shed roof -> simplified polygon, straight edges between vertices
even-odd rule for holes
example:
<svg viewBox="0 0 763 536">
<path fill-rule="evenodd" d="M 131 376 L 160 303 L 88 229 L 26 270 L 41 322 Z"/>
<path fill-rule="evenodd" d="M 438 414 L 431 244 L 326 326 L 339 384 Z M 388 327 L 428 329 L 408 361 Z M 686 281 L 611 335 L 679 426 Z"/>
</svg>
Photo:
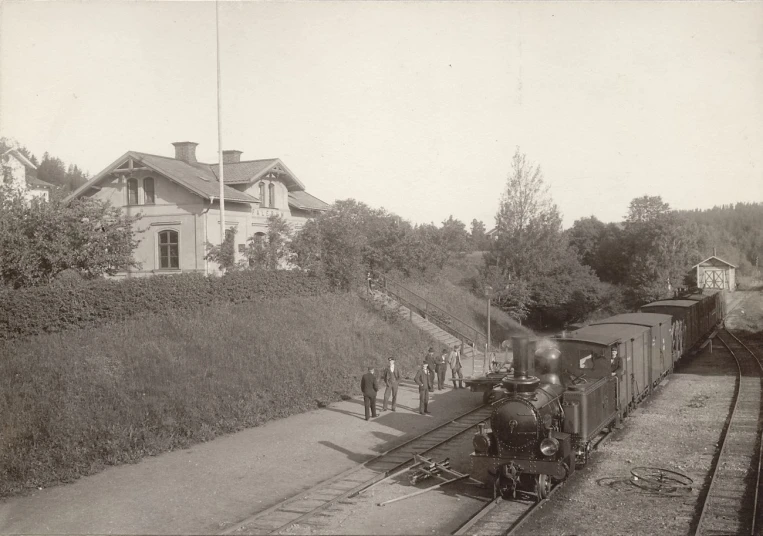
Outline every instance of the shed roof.
<svg viewBox="0 0 763 536">
<path fill-rule="evenodd" d="M 706 263 L 712 259 L 714 259 L 722 263 L 734 268 L 737 268 L 737 266 L 714 255 L 707 258 L 699 263 L 696 264 L 691 268 L 695 268 Z"/>
</svg>

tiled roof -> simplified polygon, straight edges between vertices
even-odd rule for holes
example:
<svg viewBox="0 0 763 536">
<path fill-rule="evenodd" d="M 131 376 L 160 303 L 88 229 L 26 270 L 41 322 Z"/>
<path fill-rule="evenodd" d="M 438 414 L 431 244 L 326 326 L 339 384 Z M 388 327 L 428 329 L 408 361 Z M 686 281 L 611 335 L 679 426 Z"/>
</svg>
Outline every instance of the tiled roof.
<svg viewBox="0 0 763 536">
<path fill-rule="evenodd" d="M 231 183 L 248 183 L 252 178 L 276 163 L 278 159 L 264 159 L 262 160 L 256 160 L 234 163 L 224 164 L 224 180 L 226 184 Z M 217 177 L 218 168 L 218 164 L 208 164 L 211 170 Z"/>
<path fill-rule="evenodd" d="M 289 192 L 288 198 L 289 200 L 289 205 L 301 210 L 328 210 L 331 206 L 303 190 L 299 191 L 295 191 Z"/>
<path fill-rule="evenodd" d="M 219 198 L 219 182 L 207 163 L 194 165 L 172 158 L 136 152 L 130 152 L 134 157 L 149 167 L 153 168 L 160 173 L 182 184 L 192 190 L 208 198 Z M 258 199 L 252 196 L 234 189 L 226 185 L 224 189 L 225 200 L 249 203 L 257 203 Z"/>
<path fill-rule="evenodd" d="M 280 180 L 283 180 L 289 191 L 304 190 L 304 186 L 298 178 L 277 158 L 271 159 L 254 160 L 235 163 L 224 164 L 224 182 L 227 184 L 238 184 L 254 182 L 271 170 L 276 169 Z M 207 166 L 216 177 L 219 169 L 218 163 L 212 164 L 197 164 L 201 166 Z"/>
</svg>

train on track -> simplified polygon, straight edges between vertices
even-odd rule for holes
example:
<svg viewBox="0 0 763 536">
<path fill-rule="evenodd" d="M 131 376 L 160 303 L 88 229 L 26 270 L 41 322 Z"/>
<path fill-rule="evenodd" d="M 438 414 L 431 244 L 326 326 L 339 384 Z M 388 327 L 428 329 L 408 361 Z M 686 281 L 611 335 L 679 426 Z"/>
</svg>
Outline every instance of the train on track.
<svg viewBox="0 0 763 536">
<path fill-rule="evenodd" d="M 622 314 L 594 322 L 578 330 L 563 333 L 538 346 L 538 341 L 523 337 L 513 338 L 513 373 L 493 380 L 486 400 L 492 406 L 489 427 L 482 423 L 473 440 L 474 451 L 471 456 L 471 476 L 489 486 L 504 498 L 514 498 L 518 491 L 530 492 L 540 501 L 547 496 L 555 482 L 563 481 L 588 461 L 593 445 L 602 432 L 620 424 L 623 419 L 646 399 L 665 376 L 673 371 L 675 364 L 709 335 L 724 319 L 724 303 L 721 291 L 702 294 L 692 294 L 646 304 L 636 313 Z M 486 384 L 485 378 L 473 381 L 472 390 L 483 390 Z"/>
</svg>

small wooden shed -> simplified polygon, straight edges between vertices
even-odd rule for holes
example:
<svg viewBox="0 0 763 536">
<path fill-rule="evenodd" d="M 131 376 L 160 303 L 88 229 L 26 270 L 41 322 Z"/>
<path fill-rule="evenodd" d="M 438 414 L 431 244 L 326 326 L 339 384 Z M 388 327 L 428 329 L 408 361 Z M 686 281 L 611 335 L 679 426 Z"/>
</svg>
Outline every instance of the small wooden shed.
<svg viewBox="0 0 763 536">
<path fill-rule="evenodd" d="M 699 289 L 716 289 L 735 290 L 736 286 L 735 273 L 736 266 L 716 256 L 711 256 L 692 267 L 696 272 L 697 285 Z"/>
</svg>

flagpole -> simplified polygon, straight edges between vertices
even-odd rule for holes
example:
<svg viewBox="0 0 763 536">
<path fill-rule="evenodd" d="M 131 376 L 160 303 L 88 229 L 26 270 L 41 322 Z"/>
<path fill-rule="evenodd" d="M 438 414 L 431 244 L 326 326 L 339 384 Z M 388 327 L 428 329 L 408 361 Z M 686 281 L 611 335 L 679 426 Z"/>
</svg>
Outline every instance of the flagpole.
<svg viewBox="0 0 763 536">
<path fill-rule="evenodd" d="M 225 239 L 225 218 L 224 195 L 224 177 L 223 154 L 221 111 L 221 80 L 220 57 L 220 41 L 219 18 L 219 0 L 216 0 L 215 4 L 216 8 L 216 28 L 217 60 L 217 111 L 218 133 L 219 182 L 220 184 L 219 194 L 220 216 L 221 249 Z"/>
</svg>

